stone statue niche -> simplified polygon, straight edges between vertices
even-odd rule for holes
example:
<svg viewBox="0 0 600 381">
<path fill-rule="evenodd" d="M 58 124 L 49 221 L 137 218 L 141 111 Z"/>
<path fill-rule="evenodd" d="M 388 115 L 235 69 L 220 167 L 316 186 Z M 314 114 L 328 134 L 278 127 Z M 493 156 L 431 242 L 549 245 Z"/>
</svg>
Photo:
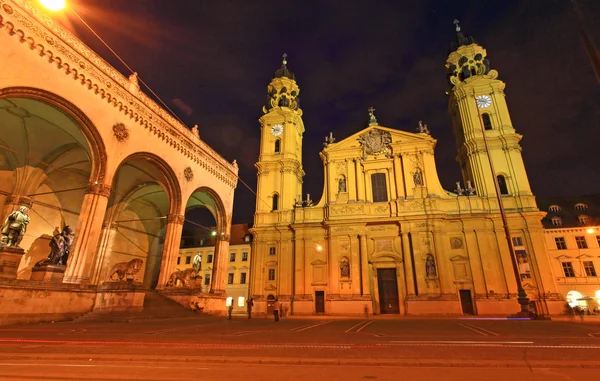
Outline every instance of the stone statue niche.
<svg viewBox="0 0 600 381">
<path fill-rule="evenodd" d="M 426 258 L 425 266 L 426 268 L 426 274 L 428 279 L 437 279 L 437 271 L 435 261 L 433 255 L 429 254 L 428 254 Z"/>
<path fill-rule="evenodd" d="M 340 274 L 341 278 L 349 278 L 350 276 L 350 268 L 348 260 L 346 257 L 343 257 L 340 262 Z"/>
<path fill-rule="evenodd" d="M 5 246 L 9 247 L 20 248 L 19 244 L 23 238 L 26 231 L 27 227 L 30 222 L 30 218 L 27 212 L 27 207 L 23 206 L 19 210 L 13 211 L 6 219 L 2 227 L 0 242 L 0 246 Z"/>
<path fill-rule="evenodd" d="M 338 183 L 338 193 L 345 193 L 347 192 L 346 179 L 343 175 L 339 180 Z"/>
</svg>

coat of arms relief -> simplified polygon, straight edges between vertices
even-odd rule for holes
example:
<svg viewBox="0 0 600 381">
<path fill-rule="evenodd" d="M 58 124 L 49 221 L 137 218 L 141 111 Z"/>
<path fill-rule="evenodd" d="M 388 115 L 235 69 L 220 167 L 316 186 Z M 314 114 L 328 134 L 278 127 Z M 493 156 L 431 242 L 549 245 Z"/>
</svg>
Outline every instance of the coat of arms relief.
<svg viewBox="0 0 600 381">
<path fill-rule="evenodd" d="M 359 136 L 358 140 L 361 145 L 363 152 L 362 156 L 363 160 L 367 158 L 367 155 L 384 155 L 388 158 L 392 157 L 389 148 L 392 141 L 391 135 L 389 132 L 377 129 L 373 129 L 369 131 L 364 133 Z"/>
</svg>

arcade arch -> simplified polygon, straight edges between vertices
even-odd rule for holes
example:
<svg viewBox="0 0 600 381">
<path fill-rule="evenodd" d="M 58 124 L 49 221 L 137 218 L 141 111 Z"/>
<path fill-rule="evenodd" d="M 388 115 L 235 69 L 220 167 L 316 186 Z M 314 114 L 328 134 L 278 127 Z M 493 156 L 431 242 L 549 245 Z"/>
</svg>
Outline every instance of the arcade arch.
<svg viewBox="0 0 600 381">
<path fill-rule="evenodd" d="M 66 225 L 76 230 L 79 223 L 83 203 L 89 183 L 103 178 L 106 158 L 103 144 L 95 127 L 80 110 L 68 101 L 49 92 L 28 88 L 8 88 L 0 90 L 0 208 L 3 218 L 22 204 L 28 207 L 31 220 L 21 245 L 26 251 L 18 270 L 18 279 L 29 279 L 33 265 L 40 260 L 45 259 L 49 253 L 48 244 L 53 235 L 58 234 Z"/>
<path fill-rule="evenodd" d="M 163 260 L 163 252 L 168 245 L 166 241 L 167 229 L 171 222 L 176 222 L 181 206 L 181 191 L 177 178 L 167 163 L 157 156 L 147 153 L 136 153 L 126 158 L 119 166 L 113 178 L 110 196 L 106 213 L 101 245 L 92 283 L 101 283 L 107 276 L 113 264 L 139 259 L 144 261 L 144 270 L 137 274 L 137 280 L 143 283 L 146 288 L 153 289 L 159 284 L 159 277 Z"/>
<path fill-rule="evenodd" d="M 226 260 L 229 249 L 229 237 L 227 233 L 229 230 L 229 223 L 223 202 L 216 191 L 211 188 L 203 186 L 197 189 L 190 195 L 185 207 L 185 218 L 186 222 L 184 227 L 185 235 L 181 240 L 182 244 L 186 240 L 193 239 L 194 232 L 200 230 L 201 236 L 209 234 L 214 243 L 215 247 L 214 256 L 211 263 L 206 263 L 203 273 L 197 274 L 205 278 L 208 274 L 210 278 L 210 292 L 222 293 L 225 289 L 223 276 Z M 215 232 L 209 231 L 209 227 L 216 227 Z M 192 219 L 196 221 L 201 221 L 202 225 L 191 221 Z"/>
</svg>

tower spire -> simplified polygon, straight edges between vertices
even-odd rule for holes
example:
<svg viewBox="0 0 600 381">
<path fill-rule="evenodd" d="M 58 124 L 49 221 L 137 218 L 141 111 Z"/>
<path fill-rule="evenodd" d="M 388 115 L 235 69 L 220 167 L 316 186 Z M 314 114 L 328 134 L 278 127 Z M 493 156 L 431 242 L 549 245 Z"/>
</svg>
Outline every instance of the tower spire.
<svg viewBox="0 0 600 381">
<path fill-rule="evenodd" d="M 473 44 L 477 44 L 477 41 L 473 37 L 469 36 L 465 36 L 461 31 L 460 22 L 458 19 L 454 19 L 453 24 L 455 25 L 456 37 L 451 43 L 450 52 L 456 51 L 459 47 L 468 45 Z"/>
</svg>

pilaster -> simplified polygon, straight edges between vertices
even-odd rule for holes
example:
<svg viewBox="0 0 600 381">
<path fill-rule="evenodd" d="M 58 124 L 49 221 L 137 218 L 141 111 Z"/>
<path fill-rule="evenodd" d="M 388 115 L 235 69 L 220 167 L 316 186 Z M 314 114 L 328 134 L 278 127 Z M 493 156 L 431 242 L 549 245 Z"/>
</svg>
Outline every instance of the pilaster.
<svg viewBox="0 0 600 381">
<path fill-rule="evenodd" d="M 170 276 L 175 270 L 177 257 L 179 254 L 179 249 L 181 241 L 181 237 L 183 226 L 185 219 L 184 215 L 179 215 L 169 214 L 167 220 L 167 224 L 164 241 L 160 272 L 157 287 L 162 289 L 167 283 Z"/>
<path fill-rule="evenodd" d="M 91 183 L 87 187 L 77 225 L 73 244 L 73 248 L 67 262 L 63 283 L 89 283 L 91 279 L 92 267 L 97 250 L 99 240 L 111 190 L 110 186 L 106 184 L 96 183 Z"/>
<path fill-rule="evenodd" d="M 211 288 L 210 292 L 217 294 L 225 294 L 225 280 L 224 278 L 226 266 L 226 259 L 228 258 L 229 248 L 229 244 L 230 236 L 227 234 L 221 234 L 217 239 L 216 243 L 215 252 L 215 256 L 213 262 L 213 268 L 211 284 Z"/>
</svg>

